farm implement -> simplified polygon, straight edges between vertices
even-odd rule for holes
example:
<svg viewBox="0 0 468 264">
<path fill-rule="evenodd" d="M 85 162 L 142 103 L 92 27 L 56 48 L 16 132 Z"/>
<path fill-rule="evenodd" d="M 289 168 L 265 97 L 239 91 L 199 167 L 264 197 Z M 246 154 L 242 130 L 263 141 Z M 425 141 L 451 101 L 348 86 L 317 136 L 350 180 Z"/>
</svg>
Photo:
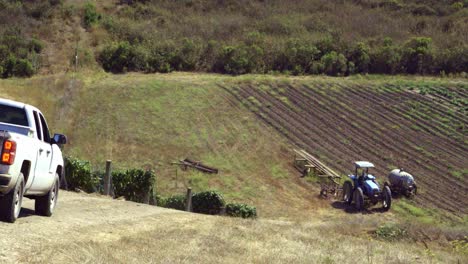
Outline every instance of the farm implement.
<svg viewBox="0 0 468 264">
<path fill-rule="evenodd" d="M 316 158 L 304 150 L 300 150 L 294 149 L 295 154 L 294 159 L 294 165 L 297 170 L 302 173 L 302 177 L 312 174 L 318 177 L 321 186 L 320 195 L 323 198 L 328 198 L 331 196 L 336 197 L 341 190 L 338 180 L 341 176 L 321 162 Z"/>
</svg>

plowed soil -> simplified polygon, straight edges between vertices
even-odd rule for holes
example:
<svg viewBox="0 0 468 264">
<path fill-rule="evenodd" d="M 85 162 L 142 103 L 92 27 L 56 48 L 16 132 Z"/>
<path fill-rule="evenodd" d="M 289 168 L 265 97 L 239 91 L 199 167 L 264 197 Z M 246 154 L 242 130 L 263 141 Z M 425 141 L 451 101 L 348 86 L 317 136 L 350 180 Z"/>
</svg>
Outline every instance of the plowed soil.
<svg viewBox="0 0 468 264">
<path fill-rule="evenodd" d="M 350 84 L 325 84 L 300 84 L 238 85 L 224 88 L 256 114 L 258 118 L 273 127 L 295 145 L 304 149 L 344 175 L 351 173 L 353 168 L 352 162 L 359 160 L 369 160 L 377 166 L 374 172 L 380 182 L 384 181 L 392 168 L 403 168 L 414 176 L 419 188 L 415 201 L 425 206 L 444 209 L 458 215 L 468 214 L 468 188 L 466 174 L 468 166 L 468 150 L 466 140 L 468 119 L 466 113 L 466 100 L 468 93 L 464 86 L 442 87 L 446 94 L 438 93 L 426 93 L 399 85 L 388 84 L 375 87 L 370 85 Z"/>
</svg>

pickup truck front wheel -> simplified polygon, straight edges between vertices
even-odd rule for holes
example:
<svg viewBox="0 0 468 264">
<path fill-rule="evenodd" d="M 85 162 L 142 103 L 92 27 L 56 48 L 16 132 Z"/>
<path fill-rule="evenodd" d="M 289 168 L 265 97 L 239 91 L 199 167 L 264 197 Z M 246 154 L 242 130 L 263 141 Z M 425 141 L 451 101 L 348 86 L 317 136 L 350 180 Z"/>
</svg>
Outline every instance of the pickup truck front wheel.
<svg viewBox="0 0 468 264">
<path fill-rule="evenodd" d="M 0 198 L 0 211 L 2 220 L 12 223 L 14 223 L 19 216 L 21 209 L 24 191 L 24 177 L 21 172 L 16 183 L 15 188 L 11 190 L 8 194 Z"/>
<path fill-rule="evenodd" d="M 35 201 L 35 208 L 36 214 L 42 215 L 45 216 L 50 216 L 52 215 L 57 204 L 58 195 L 59 191 L 59 177 L 57 173 L 56 174 L 54 183 L 52 187 L 46 195 L 44 196 L 37 197 Z"/>
</svg>

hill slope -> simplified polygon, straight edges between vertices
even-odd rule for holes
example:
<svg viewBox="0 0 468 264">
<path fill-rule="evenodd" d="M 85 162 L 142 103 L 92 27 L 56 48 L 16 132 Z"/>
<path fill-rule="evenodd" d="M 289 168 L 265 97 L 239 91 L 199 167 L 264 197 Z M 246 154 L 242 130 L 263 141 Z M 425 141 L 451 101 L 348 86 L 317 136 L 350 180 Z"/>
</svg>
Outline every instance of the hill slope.
<svg viewBox="0 0 468 264">
<path fill-rule="evenodd" d="M 408 241 L 390 242 L 376 238 L 371 232 L 384 223 L 393 220 L 390 214 L 379 214 L 370 216 L 337 214 L 333 215 L 317 212 L 315 217 L 299 222 L 267 220 L 245 220 L 192 214 L 123 201 L 118 201 L 95 196 L 65 192 L 61 192 L 59 204 L 55 213 L 51 218 L 37 216 L 33 214 L 33 204 L 31 200 L 25 199 L 22 215 L 15 224 L 0 223 L 2 231 L 0 261 L 4 263 L 142 263 L 237 263 L 241 260 L 250 263 L 355 263 L 366 259 L 370 262 L 385 262 L 452 263 L 466 261 L 466 256 L 450 251 L 428 241 L 425 245 Z M 353 228 L 342 227 L 344 223 L 352 223 Z"/>
</svg>

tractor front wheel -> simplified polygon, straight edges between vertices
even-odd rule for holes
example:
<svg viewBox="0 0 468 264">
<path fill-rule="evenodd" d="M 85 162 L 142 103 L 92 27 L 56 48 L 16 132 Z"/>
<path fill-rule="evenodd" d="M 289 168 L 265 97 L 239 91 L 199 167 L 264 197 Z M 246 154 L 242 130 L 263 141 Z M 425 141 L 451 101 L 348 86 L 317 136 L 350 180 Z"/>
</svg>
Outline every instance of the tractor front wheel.
<svg viewBox="0 0 468 264">
<path fill-rule="evenodd" d="M 391 205 L 391 199 L 392 199 L 391 195 L 391 191 L 389 187 L 390 186 L 385 186 L 383 190 L 383 202 L 382 200 L 383 205 L 383 209 L 384 211 L 388 211 L 390 209 Z"/>
<path fill-rule="evenodd" d="M 345 181 L 344 185 L 343 186 L 343 201 L 347 203 L 347 204 L 351 204 L 352 200 L 353 189 L 351 181 Z"/>
<path fill-rule="evenodd" d="M 354 197 L 355 207 L 357 211 L 361 211 L 363 209 L 364 205 L 364 199 L 363 190 L 359 187 L 354 191 Z"/>
</svg>

